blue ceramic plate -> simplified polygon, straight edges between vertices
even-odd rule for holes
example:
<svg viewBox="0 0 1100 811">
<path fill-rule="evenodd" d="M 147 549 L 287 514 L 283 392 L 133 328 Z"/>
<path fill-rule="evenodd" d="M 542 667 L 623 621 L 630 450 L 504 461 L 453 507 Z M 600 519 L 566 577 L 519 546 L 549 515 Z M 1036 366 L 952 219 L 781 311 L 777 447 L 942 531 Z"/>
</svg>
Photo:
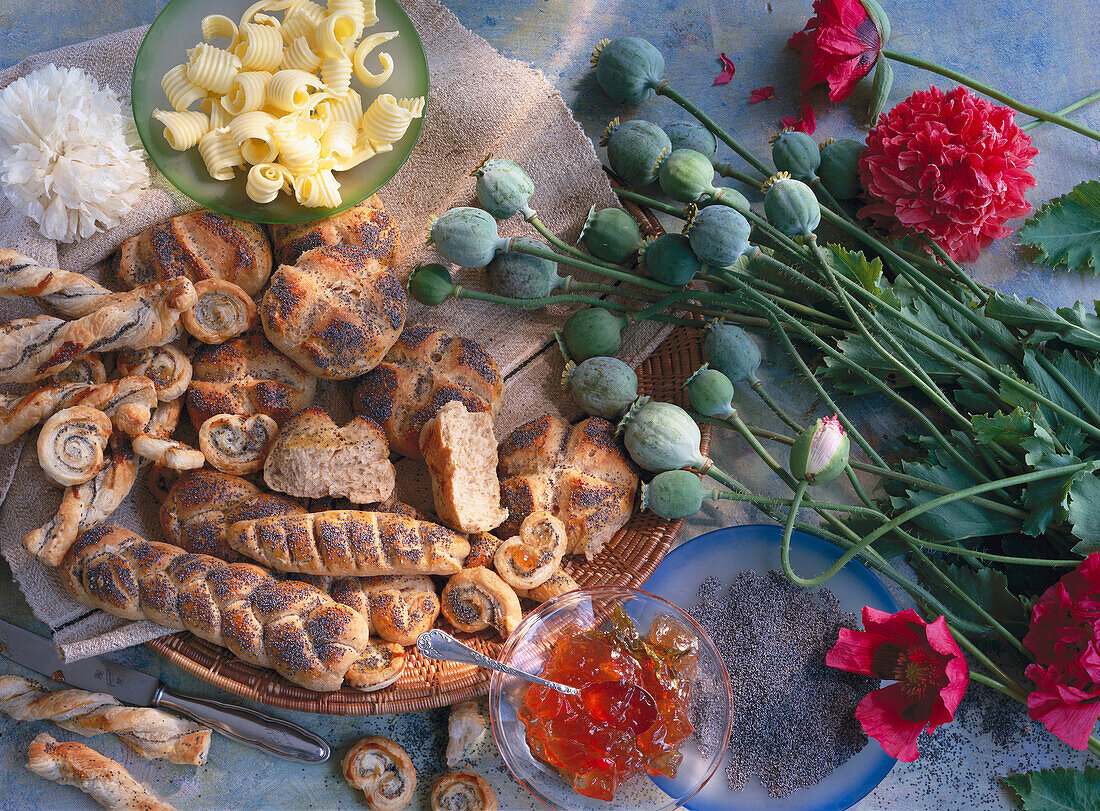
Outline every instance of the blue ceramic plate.
<svg viewBox="0 0 1100 811">
<path fill-rule="evenodd" d="M 667 554 L 655 573 L 643 584 L 644 589 L 686 609 L 696 604 L 699 584 L 707 577 L 716 576 L 726 590 L 740 571 L 749 570 L 762 574 L 780 568 L 780 544 L 782 528 L 772 525 L 744 525 L 713 531 L 692 539 Z M 820 783 L 780 799 L 769 796 L 756 778 L 750 778 L 743 791 L 730 791 L 723 766 L 685 807 L 697 811 L 733 811 L 743 809 L 759 809 L 801 811 L 842 811 L 863 798 L 886 776 L 896 761 L 887 755 L 876 741 L 872 741 Z M 836 595 L 842 609 L 859 616 L 864 604 L 892 613 L 900 608 L 879 580 L 863 565 L 854 559 L 824 586 Z M 837 547 L 816 536 L 796 531 L 791 538 L 791 562 L 797 572 L 815 573 L 825 569 L 841 554 Z M 654 779 L 659 787 L 676 795 L 674 780 Z M 685 759 L 694 755 L 685 752 Z"/>
</svg>

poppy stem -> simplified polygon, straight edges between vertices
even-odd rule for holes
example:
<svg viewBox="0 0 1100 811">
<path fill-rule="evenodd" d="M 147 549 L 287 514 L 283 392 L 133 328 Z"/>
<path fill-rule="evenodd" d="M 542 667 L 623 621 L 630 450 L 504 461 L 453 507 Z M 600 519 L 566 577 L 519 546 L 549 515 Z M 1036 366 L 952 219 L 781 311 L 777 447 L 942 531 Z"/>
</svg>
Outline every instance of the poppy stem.
<svg viewBox="0 0 1100 811">
<path fill-rule="evenodd" d="M 963 85 L 998 101 L 1016 110 L 1041 120 L 1053 123 L 1100 142 L 1100 133 L 1059 114 L 1048 112 L 1018 100 L 966 75 L 923 59 L 896 52 L 888 49 L 882 49 L 882 55 L 892 60 L 927 70 Z"/>
<path fill-rule="evenodd" d="M 1065 115 L 1078 109 L 1094 102 L 1100 100 L 1100 90 L 1097 91 L 1070 104 L 1055 112 L 1058 115 Z M 1021 129 L 1025 131 L 1030 131 L 1039 127 L 1048 122 L 1041 119 L 1036 120 L 1022 125 Z"/>
</svg>

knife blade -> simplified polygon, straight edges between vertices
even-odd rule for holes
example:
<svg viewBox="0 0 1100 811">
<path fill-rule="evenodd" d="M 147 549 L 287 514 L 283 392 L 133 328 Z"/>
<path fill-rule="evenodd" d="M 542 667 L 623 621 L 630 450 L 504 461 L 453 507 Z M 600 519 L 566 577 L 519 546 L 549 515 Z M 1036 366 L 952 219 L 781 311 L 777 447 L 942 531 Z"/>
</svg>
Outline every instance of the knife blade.
<svg viewBox="0 0 1100 811">
<path fill-rule="evenodd" d="M 153 676 L 98 657 L 90 657 L 67 663 L 63 662 L 51 641 L 0 619 L 0 653 L 23 666 L 75 687 L 110 694 L 124 703 L 168 710 L 184 715 L 228 737 L 281 758 L 314 764 L 326 762 L 332 752 L 322 738 L 296 724 L 244 707 L 217 701 L 174 693 Z"/>
</svg>

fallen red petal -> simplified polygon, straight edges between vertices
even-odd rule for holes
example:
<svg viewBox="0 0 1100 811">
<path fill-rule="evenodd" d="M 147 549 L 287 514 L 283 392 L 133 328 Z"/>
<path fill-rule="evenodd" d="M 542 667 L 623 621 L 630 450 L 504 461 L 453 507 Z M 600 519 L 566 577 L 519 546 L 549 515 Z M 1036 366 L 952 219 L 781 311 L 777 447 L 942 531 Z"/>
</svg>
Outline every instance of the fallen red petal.
<svg viewBox="0 0 1100 811">
<path fill-rule="evenodd" d="M 774 86 L 764 86 L 751 91 L 749 103 L 754 104 L 764 101 L 771 100 L 775 95 L 775 90 Z"/>
<path fill-rule="evenodd" d="M 723 66 L 723 70 L 714 81 L 712 85 L 723 85 L 729 83 L 733 77 L 735 72 L 735 64 L 727 57 L 725 53 L 721 53 L 719 58 Z"/>
<path fill-rule="evenodd" d="M 801 132 L 808 134 L 813 134 L 816 129 L 816 119 L 812 107 L 803 99 L 801 110 L 802 116 L 797 119 L 792 116 L 788 116 L 781 119 L 782 126 Z"/>
</svg>

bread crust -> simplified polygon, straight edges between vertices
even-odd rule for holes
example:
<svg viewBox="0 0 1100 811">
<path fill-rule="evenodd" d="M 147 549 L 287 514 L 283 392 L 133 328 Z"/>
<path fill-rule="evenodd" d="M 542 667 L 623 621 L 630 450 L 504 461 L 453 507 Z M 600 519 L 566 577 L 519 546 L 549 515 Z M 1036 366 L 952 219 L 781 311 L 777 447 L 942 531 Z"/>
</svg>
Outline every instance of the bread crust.
<svg viewBox="0 0 1100 811">
<path fill-rule="evenodd" d="M 304 252 L 326 245 L 345 244 L 361 248 L 391 271 L 395 268 L 400 244 L 399 231 L 392 216 L 384 211 L 382 202 L 377 194 L 367 200 L 340 213 L 307 223 L 269 225 L 274 248 L 275 260 L 279 265 L 293 265 Z"/>
</svg>

